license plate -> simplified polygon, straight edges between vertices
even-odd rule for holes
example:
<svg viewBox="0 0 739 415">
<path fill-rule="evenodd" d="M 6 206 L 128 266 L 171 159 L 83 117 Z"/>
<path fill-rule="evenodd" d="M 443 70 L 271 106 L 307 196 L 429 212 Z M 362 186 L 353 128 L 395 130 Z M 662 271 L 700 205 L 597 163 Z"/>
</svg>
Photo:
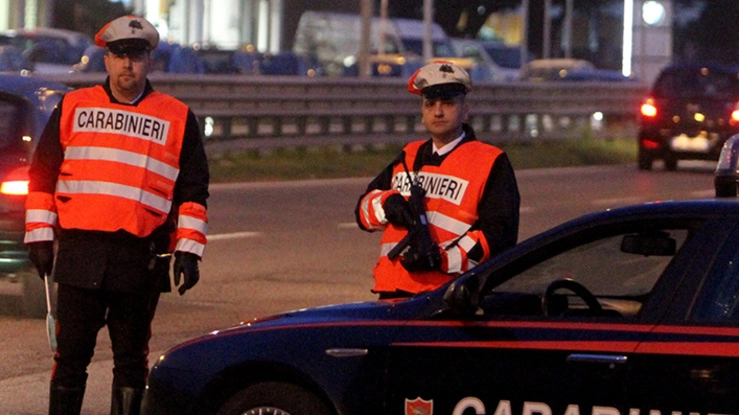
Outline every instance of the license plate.
<svg viewBox="0 0 739 415">
<path fill-rule="evenodd" d="M 710 141 L 705 137 L 701 136 L 693 137 L 689 137 L 684 134 L 672 138 L 670 145 L 671 149 L 678 151 L 696 152 L 707 153 L 710 149 Z"/>
</svg>

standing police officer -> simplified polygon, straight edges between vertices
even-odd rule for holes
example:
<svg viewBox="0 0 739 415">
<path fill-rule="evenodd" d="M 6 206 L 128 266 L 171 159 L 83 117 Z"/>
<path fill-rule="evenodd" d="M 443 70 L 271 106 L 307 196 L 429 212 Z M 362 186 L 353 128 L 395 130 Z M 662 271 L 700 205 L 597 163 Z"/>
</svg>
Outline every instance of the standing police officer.
<svg viewBox="0 0 739 415">
<path fill-rule="evenodd" d="M 98 331 L 107 324 L 114 358 L 111 414 L 138 415 L 148 370 L 148 347 L 151 325 L 160 292 L 169 291 L 169 253 L 174 252 L 174 278 L 181 295 L 199 281 L 198 263 L 205 249 L 207 224 L 206 201 L 208 194 L 209 173 L 200 130 L 195 116 L 186 105 L 172 97 L 153 90 L 147 78 L 152 62 L 149 52 L 158 46 L 159 36 L 155 28 L 142 17 L 124 16 L 110 22 L 95 35 L 95 44 L 108 49 L 104 58 L 108 76 L 103 85 L 80 89 L 66 94 L 51 117 L 41 137 L 31 166 L 25 237 L 31 259 L 42 278 L 53 271 L 57 284 L 57 346 L 50 387 L 49 415 L 76 415 L 80 413 L 87 379 L 86 369 L 93 355 Z M 53 244 L 58 243 L 55 265 Z"/>
<path fill-rule="evenodd" d="M 437 61 L 421 68 L 408 81 L 409 92 L 422 96 L 422 121 L 432 139 L 408 143 L 401 154 L 370 183 L 356 206 L 356 220 L 361 229 L 372 232 L 382 230 L 381 254 L 374 271 L 375 284 L 373 290 L 381 299 L 407 296 L 434 289 L 517 242 L 520 198 L 513 169 L 506 154 L 500 148 L 476 140 L 475 133 L 466 122 L 469 108 L 465 98 L 471 87 L 470 77 L 464 69 L 450 62 Z M 428 240 L 432 252 L 419 252 L 418 237 L 419 210 L 425 210 Z M 408 203 L 412 183 L 418 185 L 426 192 L 418 206 Z M 404 239 L 411 232 L 418 238 L 404 248 Z M 394 251 L 402 251 L 397 257 Z"/>
</svg>

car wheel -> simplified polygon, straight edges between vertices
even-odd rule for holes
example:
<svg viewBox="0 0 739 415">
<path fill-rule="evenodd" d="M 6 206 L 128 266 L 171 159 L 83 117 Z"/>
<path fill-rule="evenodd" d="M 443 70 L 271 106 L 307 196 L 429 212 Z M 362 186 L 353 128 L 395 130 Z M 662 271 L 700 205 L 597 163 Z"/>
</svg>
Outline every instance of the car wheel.
<svg viewBox="0 0 739 415">
<path fill-rule="evenodd" d="M 33 270 L 22 272 L 21 279 L 23 286 L 22 310 L 24 315 L 31 318 L 41 318 L 45 317 L 47 313 L 45 287 L 44 281 L 40 279 L 36 271 Z"/>
<path fill-rule="evenodd" d="M 652 170 L 653 159 L 652 155 L 643 149 L 639 147 L 638 158 L 638 168 L 641 170 Z"/>
<path fill-rule="evenodd" d="M 321 399 L 308 391 L 298 386 L 290 384 L 277 382 L 267 382 L 253 385 L 235 394 L 218 410 L 217 415 L 332 415 L 331 411 Z"/>
</svg>

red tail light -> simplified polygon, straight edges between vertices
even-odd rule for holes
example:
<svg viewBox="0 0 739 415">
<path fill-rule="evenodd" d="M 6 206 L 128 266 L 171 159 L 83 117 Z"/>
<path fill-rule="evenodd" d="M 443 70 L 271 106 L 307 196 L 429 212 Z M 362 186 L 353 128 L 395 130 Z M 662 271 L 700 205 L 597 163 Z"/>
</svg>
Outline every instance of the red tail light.
<svg viewBox="0 0 739 415">
<path fill-rule="evenodd" d="M 649 98 L 642 104 L 641 109 L 641 114 L 646 117 L 652 118 L 656 116 L 657 114 L 657 109 L 652 98 Z"/>
<path fill-rule="evenodd" d="M 28 171 L 29 170 L 28 165 L 11 170 L 6 176 L 2 178 L 2 182 L 0 184 L 0 194 L 16 196 L 23 196 L 28 194 L 28 186 L 29 182 Z"/>
<path fill-rule="evenodd" d="M 739 103 L 737 103 L 731 115 L 731 120 L 735 123 L 739 123 Z"/>
</svg>

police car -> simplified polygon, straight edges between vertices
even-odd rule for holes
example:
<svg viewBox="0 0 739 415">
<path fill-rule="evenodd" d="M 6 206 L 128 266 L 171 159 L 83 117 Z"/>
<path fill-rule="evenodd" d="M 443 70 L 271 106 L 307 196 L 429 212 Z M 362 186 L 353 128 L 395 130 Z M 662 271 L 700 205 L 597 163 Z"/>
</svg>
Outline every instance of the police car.
<svg viewBox="0 0 739 415">
<path fill-rule="evenodd" d="M 33 152 L 43 129 L 52 111 L 63 95 L 71 89 L 63 84 L 35 77 L 7 74 L 0 74 L 0 301 L 4 309 L 14 309 L 19 303 L 22 314 L 33 317 L 43 317 L 46 313 L 46 298 L 43 284 L 30 262 L 23 240 L 25 228 L 25 202 L 28 191 L 28 170 Z"/>
<path fill-rule="evenodd" d="M 657 202 L 609 210 L 573 220 L 529 239 L 435 291 L 400 300 L 335 305 L 285 313 L 223 329 L 174 347 L 160 357 L 150 372 L 143 410 L 146 415 L 191 414 L 243 415 L 248 414 L 311 415 L 388 414 L 604 415 L 739 414 L 739 199 L 719 198 L 708 200 Z"/>
</svg>

